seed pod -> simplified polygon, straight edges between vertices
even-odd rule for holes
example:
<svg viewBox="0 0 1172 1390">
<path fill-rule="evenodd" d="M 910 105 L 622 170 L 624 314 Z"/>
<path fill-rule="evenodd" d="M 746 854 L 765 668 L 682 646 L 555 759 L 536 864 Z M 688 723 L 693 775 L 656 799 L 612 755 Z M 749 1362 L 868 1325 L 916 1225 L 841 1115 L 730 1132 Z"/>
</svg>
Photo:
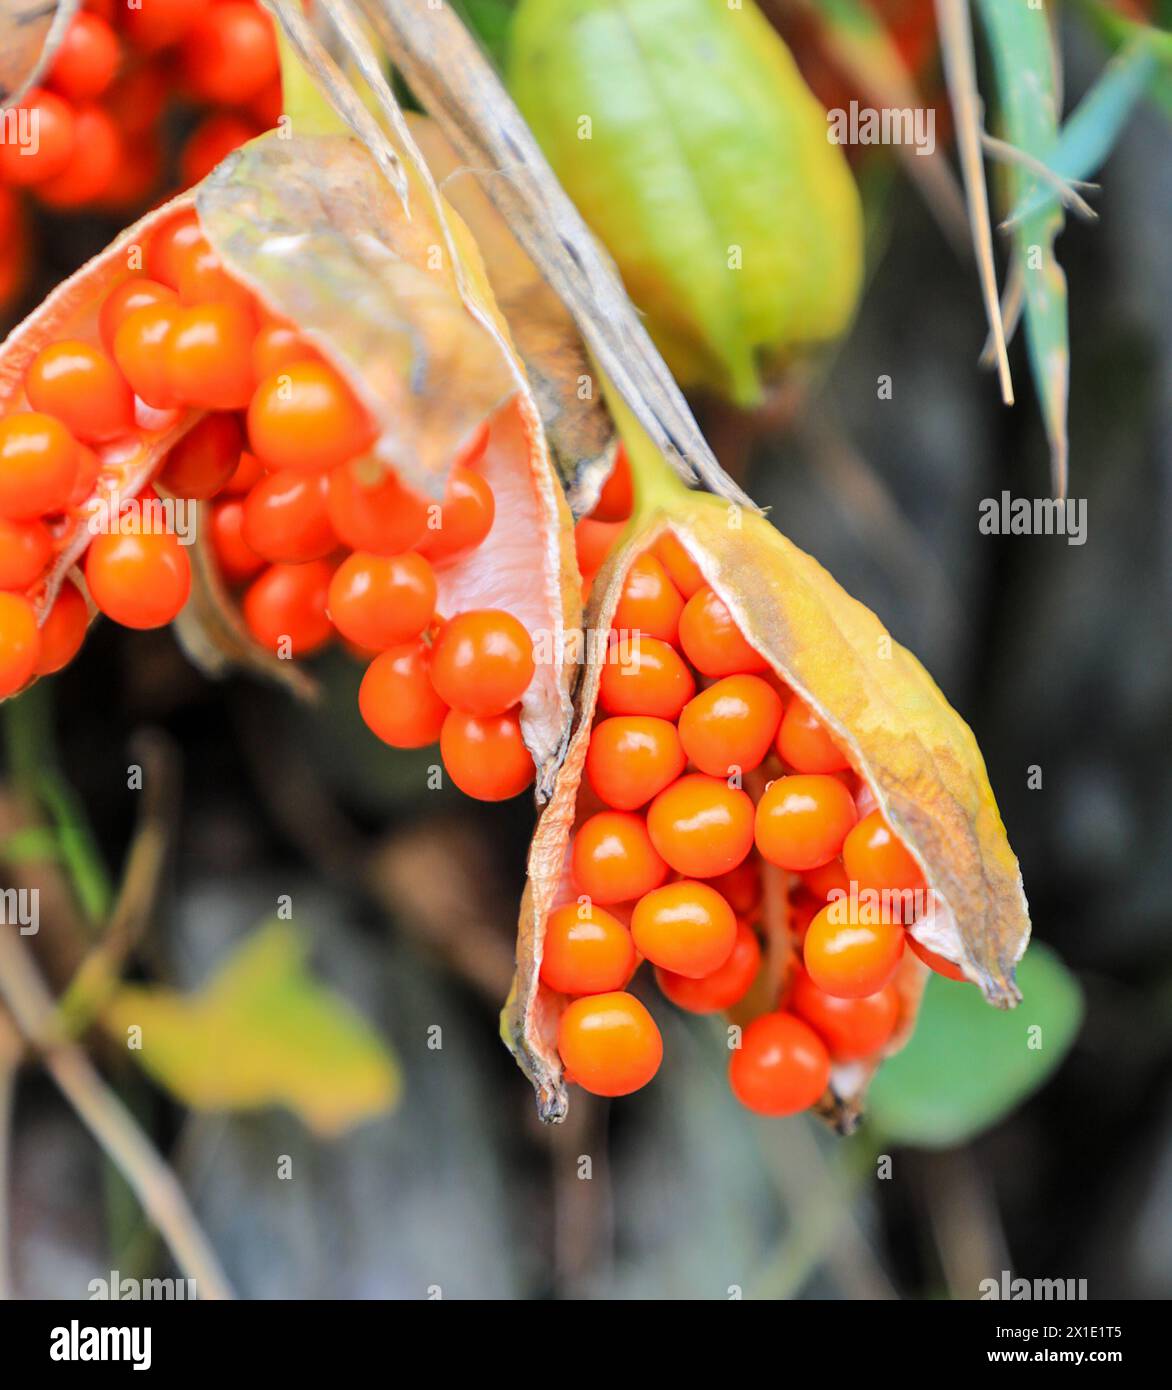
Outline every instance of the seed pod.
<svg viewBox="0 0 1172 1390">
<path fill-rule="evenodd" d="M 35 83 L 50 61 L 78 5 L 77 0 L 58 0 L 47 5 L 41 0 L 0 0 L 0 110 L 19 100 L 24 91 Z"/>
<path fill-rule="evenodd" d="M 515 15 L 509 77 L 512 92 L 564 186 L 616 259 L 634 303 L 646 314 L 652 334 L 681 385 L 716 388 L 742 404 L 752 404 L 760 395 L 760 371 L 786 355 L 834 338 L 845 329 L 858 296 L 862 265 L 862 231 L 859 198 L 841 150 L 830 144 L 823 112 L 803 82 L 789 52 L 750 0 L 733 8 L 721 0 L 658 0 L 633 6 L 614 0 L 523 0 Z"/>
<path fill-rule="evenodd" d="M 668 534 L 673 537 L 767 665 L 816 715 L 862 783 L 868 807 L 873 803 L 906 846 L 936 899 L 936 911 L 912 928 L 913 937 L 956 964 L 994 1006 L 1009 1007 L 1018 1000 L 1013 971 L 1028 941 L 1029 921 L 1018 865 L 1006 839 L 981 756 L 971 732 L 913 656 L 892 640 L 872 612 L 846 594 L 814 559 L 803 553 L 759 515 L 740 511 L 711 496 L 672 490 L 660 506 L 640 514 L 637 526 L 595 579 L 585 620 L 587 633 L 608 634 L 633 561 Z M 577 721 L 552 799 L 542 815 L 531 847 L 528 883 L 521 914 L 514 986 L 502 1015 L 502 1036 L 535 1087 L 542 1118 L 563 1119 L 567 1102 L 556 1034 L 566 1001 L 539 980 L 546 922 L 552 910 L 575 896 L 570 877 L 570 838 L 592 806 L 582 776 L 603 673 L 603 642 L 587 643 L 588 664 L 578 696 Z M 774 1007 L 795 965 L 795 876 L 766 863 L 762 921 L 767 949 L 759 978 L 729 1017 L 740 1024 Z M 839 1128 L 848 1131 L 859 1117 L 865 1086 L 880 1057 L 831 1066 L 829 1088 L 818 1108 Z M 912 951 L 905 951 L 892 981 L 900 1002 L 896 1027 L 881 1056 L 896 1050 L 910 1035 L 926 971 Z M 769 775 L 767 763 L 744 777 L 762 779 Z"/>
</svg>

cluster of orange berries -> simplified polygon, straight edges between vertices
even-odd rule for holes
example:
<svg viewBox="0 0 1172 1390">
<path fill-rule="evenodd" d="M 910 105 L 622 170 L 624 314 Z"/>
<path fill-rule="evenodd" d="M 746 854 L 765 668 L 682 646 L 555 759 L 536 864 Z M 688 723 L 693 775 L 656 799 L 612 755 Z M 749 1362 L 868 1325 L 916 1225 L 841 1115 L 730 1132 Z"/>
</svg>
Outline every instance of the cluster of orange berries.
<svg viewBox="0 0 1172 1390">
<path fill-rule="evenodd" d="M 117 460 L 138 430 L 167 430 L 193 410 L 203 415 L 167 454 L 156 481 L 170 497 L 210 503 L 210 540 L 221 574 L 230 587 L 243 586 L 242 615 L 256 641 L 282 658 L 303 658 L 321 649 L 337 633 L 369 664 L 360 689 L 360 710 L 371 730 L 394 747 L 417 747 L 439 741 L 444 762 L 457 787 L 483 800 L 518 795 L 533 781 L 534 767 L 520 730 L 519 703 L 535 672 L 532 638 L 518 619 L 504 610 L 476 610 L 437 618 L 437 571 L 482 543 L 496 518 L 493 492 L 476 468 L 489 442 L 486 425 L 453 468 L 443 504 L 430 504 L 369 453 L 376 434 L 369 416 L 340 376 L 287 324 L 265 315 L 251 294 L 225 272 L 192 213 L 183 212 L 158 227 L 145 249 L 145 274 L 127 277 L 104 296 L 92 340 L 65 338 L 39 351 L 23 381 L 28 406 L 0 419 L 0 590 L 0 696 L 19 690 L 32 676 L 61 668 L 77 650 L 85 631 L 86 605 L 74 584 L 66 582 L 38 632 L 32 599 L 56 551 L 54 540 L 83 509 L 94 535 L 84 555 L 85 584 L 98 611 L 124 626 L 146 630 L 172 622 L 187 601 L 191 566 L 175 527 L 156 525 L 148 505 L 161 499 L 149 488 L 113 526 L 91 524 L 103 497 L 103 459 Z"/>
<path fill-rule="evenodd" d="M 108 0 L 88 0 L 83 10 L 73 18 L 41 86 L 28 92 L 16 110 L 6 114 L 0 150 L 0 185 L 29 189 L 45 206 L 68 210 L 90 207 L 117 211 L 143 205 L 163 177 L 162 121 L 173 92 L 211 108 L 187 138 L 180 154 L 180 177 L 184 187 L 198 181 L 234 148 L 277 122 L 281 108 L 278 54 L 271 19 L 251 0 L 147 0 L 133 8 Z"/>
<path fill-rule="evenodd" d="M 550 914 L 540 976 L 547 987 L 570 998 L 560 1020 L 558 1046 L 569 1079 L 600 1095 L 624 1095 L 649 1082 L 661 1064 L 663 1040 L 649 1011 L 627 988 L 642 958 L 652 962 L 660 989 L 677 1006 L 700 1015 L 728 1010 L 744 999 L 763 965 L 756 925 L 762 912 L 763 872 L 770 865 L 790 876 L 790 920 L 802 963 L 785 983 L 780 1004 L 749 1023 L 731 1059 L 729 1077 L 734 1094 L 749 1108 L 768 1115 L 791 1114 L 815 1104 L 826 1090 L 832 1062 L 856 1061 L 881 1051 L 897 1027 L 901 1007 L 893 978 L 907 945 L 941 972 L 960 978 L 955 966 L 925 951 L 904 928 L 926 897 L 920 868 L 888 826 L 836 743 L 805 703 L 774 675 L 676 537 L 668 532 L 628 572 L 612 623 L 610 658 L 601 673 L 597 713 L 585 759 L 585 780 L 569 857 L 571 900 Z M 864 890 L 895 911 L 858 909 Z M 621 509 L 624 485 L 621 477 L 602 506 Z"/>
</svg>

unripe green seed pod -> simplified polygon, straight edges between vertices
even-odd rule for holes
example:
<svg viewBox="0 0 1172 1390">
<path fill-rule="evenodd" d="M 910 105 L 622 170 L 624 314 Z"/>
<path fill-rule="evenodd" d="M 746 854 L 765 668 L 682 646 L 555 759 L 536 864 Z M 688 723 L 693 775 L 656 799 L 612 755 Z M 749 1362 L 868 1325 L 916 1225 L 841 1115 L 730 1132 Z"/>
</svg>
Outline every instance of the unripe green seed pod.
<svg viewBox="0 0 1172 1390">
<path fill-rule="evenodd" d="M 522 0 L 515 16 L 510 65 L 511 90 L 565 187 L 618 263 L 629 292 L 681 384 L 714 388 L 744 405 L 760 396 L 761 374 L 802 349 L 836 338 L 848 324 L 858 296 L 862 269 L 862 219 L 857 191 L 841 149 L 829 141 L 825 114 L 806 86 L 785 45 L 750 0 L 734 7 L 725 0 Z"/>
</svg>

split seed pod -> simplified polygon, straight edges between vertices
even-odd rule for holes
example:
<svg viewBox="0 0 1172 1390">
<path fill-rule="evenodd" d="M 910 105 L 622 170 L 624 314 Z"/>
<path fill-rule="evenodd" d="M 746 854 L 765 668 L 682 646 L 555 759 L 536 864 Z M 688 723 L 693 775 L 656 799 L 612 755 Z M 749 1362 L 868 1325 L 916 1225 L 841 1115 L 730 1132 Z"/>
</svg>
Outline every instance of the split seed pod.
<svg viewBox="0 0 1172 1390">
<path fill-rule="evenodd" d="M 588 631 L 603 636 L 609 631 L 625 578 L 633 561 L 669 530 L 680 542 L 755 648 L 817 715 L 875 797 L 877 806 L 919 865 L 939 908 L 912 928 L 917 940 L 956 963 L 994 1006 L 1009 1007 L 1018 1001 L 1013 971 L 1029 939 L 1029 918 L 1018 865 L 1008 843 L 976 740 L 918 661 L 888 635 L 875 615 L 843 591 L 826 571 L 761 517 L 708 495 L 673 489 L 659 507 L 643 511 L 594 583 L 585 621 Z M 515 984 L 502 1015 L 502 1036 L 535 1087 L 542 1118 L 563 1119 L 568 1102 L 557 1044 L 558 1021 L 567 1001 L 539 980 L 546 924 L 552 908 L 569 899 L 569 855 L 602 667 L 593 659 L 586 668 L 578 696 L 577 721 L 553 797 L 541 816 L 532 846 L 520 923 Z M 793 961 L 787 909 L 788 882 L 766 884 L 766 951 L 761 976 L 746 1001 L 758 1010 L 773 1007 Z M 836 1066 L 820 1109 L 841 1129 L 850 1129 L 858 1117 L 873 1062 Z M 887 1054 L 904 1044 L 912 1029 L 926 969 L 907 951 L 895 980 L 902 1014 Z M 605 651 L 605 643 L 586 643 L 586 653 Z M 626 421 L 623 435 L 632 447 L 631 423 Z"/>
</svg>

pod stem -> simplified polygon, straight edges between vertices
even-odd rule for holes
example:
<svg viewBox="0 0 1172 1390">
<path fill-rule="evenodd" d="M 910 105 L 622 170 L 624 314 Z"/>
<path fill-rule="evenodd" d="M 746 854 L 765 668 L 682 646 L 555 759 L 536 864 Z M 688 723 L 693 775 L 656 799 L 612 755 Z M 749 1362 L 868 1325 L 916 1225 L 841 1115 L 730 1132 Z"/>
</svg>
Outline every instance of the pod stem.
<svg viewBox="0 0 1172 1390">
<path fill-rule="evenodd" d="M 347 133 L 347 127 L 334 110 L 303 64 L 281 23 L 274 21 L 277 42 L 282 93 L 283 116 L 290 121 L 294 129 L 307 134 L 324 134 Z"/>
<path fill-rule="evenodd" d="M 599 374 L 605 399 L 626 449 L 632 477 L 634 501 L 630 525 L 632 529 L 640 527 L 656 512 L 673 512 L 678 510 L 684 499 L 693 495 L 648 434 L 606 374 L 600 370 Z"/>
</svg>

